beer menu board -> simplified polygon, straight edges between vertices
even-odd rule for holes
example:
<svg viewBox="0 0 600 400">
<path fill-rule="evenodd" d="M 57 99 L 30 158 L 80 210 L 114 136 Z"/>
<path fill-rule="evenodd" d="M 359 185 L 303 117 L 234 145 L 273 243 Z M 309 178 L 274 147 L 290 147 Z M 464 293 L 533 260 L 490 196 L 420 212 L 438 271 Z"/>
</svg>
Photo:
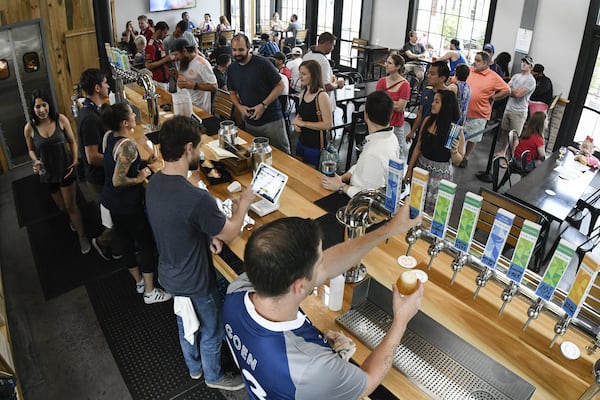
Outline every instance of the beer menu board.
<svg viewBox="0 0 600 400">
<path fill-rule="evenodd" d="M 509 268 L 507 272 L 507 277 L 517 284 L 521 282 L 531 258 L 534 249 L 541 230 L 541 226 L 526 219 L 523 224 L 519 238 L 517 242 Z"/>
</svg>

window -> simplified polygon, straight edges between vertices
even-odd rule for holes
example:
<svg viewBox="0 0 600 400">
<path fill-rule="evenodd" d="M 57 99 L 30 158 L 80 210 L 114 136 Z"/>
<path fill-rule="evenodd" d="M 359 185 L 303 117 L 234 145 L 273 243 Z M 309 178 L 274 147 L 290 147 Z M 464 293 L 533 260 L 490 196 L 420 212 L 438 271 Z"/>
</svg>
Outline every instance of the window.
<svg viewBox="0 0 600 400">
<path fill-rule="evenodd" d="M 588 136 L 592 137 L 596 146 L 600 141 L 600 53 L 598 51 L 593 72 L 577 129 L 574 139 L 575 142 L 582 142 Z"/>
<path fill-rule="evenodd" d="M 9 78 L 10 74 L 10 72 L 9 65 L 6 59 L 0 59 L 0 80 L 3 80 Z"/>
<path fill-rule="evenodd" d="M 267 0 L 263 0 L 258 2 L 259 10 L 259 16 L 260 20 L 258 21 L 260 25 L 262 32 L 270 32 L 270 20 L 272 19 L 272 15 L 275 11 L 271 11 L 271 2 Z"/>
<path fill-rule="evenodd" d="M 318 35 L 323 32 L 333 32 L 334 10 L 335 0 L 319 0 L 318 8 L 317 29 L 316 35 Z"/>
<path fill-rule="evenodd" d="M 360 32 L 362 8 L 362 0 L 350 0 L 344 2 L 343 12 L 339 44 L 340 50 L 340 65 L 351 66 L 351 57 L 356 56 L 356 51 L 351 49 L 352 41 L 355 38 L 360 38 Z"/>
<path fill-rule="evenodd" d="M 443 55 L 449 48 L 449 41 L 454 38 L 459 40 L 467 58 L 472 62 L 476 51 L 480 51 L 484 44 L 490 6 L 490 0 L 419 0 L 417 6 L 415 29 L 419 32 L 419 40 L 427 48 L 435 54 Z"/>
<path fill-rule="evenodd" d="M 283 21 L 284 28 L 287 28 L 287 24 L 288 24 L 293 13 L 298 16 L 298 22 L 305 27 L 306 23 L 305 19 L 306 13 L 306 1 L 300 0 L 283 0 L 281 3 L 281 18 Z"/>
<path fill-rule="evenodd" d="M 232 29 L 234 29 L 238 32 L 244 32 L 247 36 L 251 37 L 252 28 L 251 19 L 251 7 L 250 0 L 230 0 L 231 19 Z"/>
</svg>

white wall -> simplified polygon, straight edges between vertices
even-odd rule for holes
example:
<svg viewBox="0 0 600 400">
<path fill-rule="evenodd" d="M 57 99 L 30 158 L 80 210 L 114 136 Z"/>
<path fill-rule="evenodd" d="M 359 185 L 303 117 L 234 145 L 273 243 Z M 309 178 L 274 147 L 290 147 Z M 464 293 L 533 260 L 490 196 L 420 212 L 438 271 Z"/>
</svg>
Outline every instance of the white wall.
<svg viewBox="0 0 600 400">
<path fill-rule="evenodd" d="M 573 79 L 589 5 L 588 1 L 569 1 L 568 5 L 562 0 L 539 0 L 530 52 L 534 59 L 545 66 L 545 74 L 552 80 L 555 94 L 562 93 L 563 98 L 568 96 Z M 406 26 L 408 6 L 408 0 L 374 0 L 373 21 L 371 33 L 371 42 L 375 43 L 378 39 L 380 44 L 392 48 L 398 48 L 402 47 L 406 31 L 411 28 Z M 492 39 L 496 52 L 507 51 L 514 57 L 514 52 L 516 36 L 520 23 L 524 0 L 503 0 L 498 2 Z"/>
<path fill-rule="evenodd" d="M 121 32 L 125 29 L 125 25 L 128 20 L 133 20 L 135 29 L 139 30 L 137 23 L 137 16 L 145 14 L 156 23 L 160 21 L 164 21 L 170 26 L 170 33 L 174 30 L 175 26 L 181 19 L 182 12 L 187 11 L 190 15 L 190 19 L 198 26 L 203 19 L 204 13 L 209 13 L 214 21 L 218 22 L 219 17 L 221 14 L 221 1 L 196 0 L 196 7 L 187 9 L 149 13 L 149 0 L 115 0 L 115 18 L 118 31 L 113 34 L 120 40 Z"/>
</svg>

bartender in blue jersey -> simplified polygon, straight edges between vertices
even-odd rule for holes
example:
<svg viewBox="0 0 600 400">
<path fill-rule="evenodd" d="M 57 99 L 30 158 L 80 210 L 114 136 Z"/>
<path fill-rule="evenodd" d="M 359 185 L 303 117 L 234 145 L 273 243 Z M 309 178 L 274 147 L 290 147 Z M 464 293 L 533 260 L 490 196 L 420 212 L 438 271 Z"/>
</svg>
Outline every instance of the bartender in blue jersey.
<svg viewBox="0 0 600 400">
<path fill-rule="evenodd" d="M 391 236 L 405 231 L 419 223 L 419 219 L 409 219 L 407 203 L 386 225 L 359 238 L 322 250 L 322 233 L 317 221 L 295 217 L 279 219 L 262 226 L 248 239 L 244 254 L 245 272 L 229 286 L 223 309 L 226 339 L 241 371 L 250 399 L 312 399 L 344 400 L 361 398 L 370 394 L 382 381 L 391 367 L 390 362 L 411 318 L 418 312 L 423 295 L 422 283 L 414 294 L 402 297 L 393 284 L 393 321 L 385 337 L 360 366 L 349 363 L 336 352 L 338 336 L 331 347 L 299 308 L 302 301 L 313 293 L 313 289 L 348 270 L 374 247 Z"/>
<path fill-rule="evenodd" d="M 452 39 L 450 42 L 450 48 L 445 54 L 439 57 L 434 61 L 448 61 L 450 69 L 450 75 L 454 77 L 456 66 L 460 64 L 468 64 L 463 52 L 460 48 L 460 41 L 456 39 Z"/>
</svg>

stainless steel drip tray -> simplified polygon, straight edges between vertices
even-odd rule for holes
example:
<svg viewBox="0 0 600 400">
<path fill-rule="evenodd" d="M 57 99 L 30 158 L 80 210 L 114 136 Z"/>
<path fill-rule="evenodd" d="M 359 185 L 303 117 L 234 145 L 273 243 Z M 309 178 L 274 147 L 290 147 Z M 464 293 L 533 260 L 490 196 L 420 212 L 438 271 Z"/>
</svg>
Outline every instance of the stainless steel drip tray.
<svg viewBox="0 0 600 400">
<path fill-rule="evenodd" d="M 431 397 L 436 399 L 511 400 L 530 399 L 536 388 L 423 313 L 419 312 L 410 322 L 408 328 L 394 357 L 394 366 Z M 392 322 L 391 291 L 373 279 L 368 279 L 356 286 L 353 293 L 352 308 L 338 317 L 336 321 L 352 333 L 371 349 L 375 347 L 382 341 Z"/>
</svg>

